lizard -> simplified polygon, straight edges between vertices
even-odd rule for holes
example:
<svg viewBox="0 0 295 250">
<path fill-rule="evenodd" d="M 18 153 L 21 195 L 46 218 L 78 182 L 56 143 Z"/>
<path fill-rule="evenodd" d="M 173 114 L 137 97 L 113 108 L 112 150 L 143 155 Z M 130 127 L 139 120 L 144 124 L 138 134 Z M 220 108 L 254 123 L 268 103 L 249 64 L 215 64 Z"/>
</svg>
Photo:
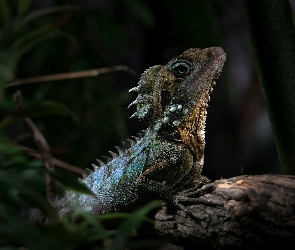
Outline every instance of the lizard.
<svg viewBox="0 0 295 250">
<path fill-rule="evenodd" d="M 159 198 L 171 203 L 175 203 L 176 194 L 183 190 L 192 188 L 202 179 L 201 172 L 204 164 L 205 132 L 207 108 L 211 93 L 226 59 L 226 55 L 220 47 L 212 47 L 203 49 L 193 48 L 187 50 L 164 65 L 156 65 L 146 70 L 142 75 L 137 86 L 128 91 L 137 92 L 138 96 L 129 106 L 136 106 L 136 111 L 130 118 L 136 117 L 141 121 L 148 124 L 148 128 L 138 137 L 133 137 L 133 140 L 129 140 L 130 145 L 128 149 L 117 148 L 118 153 L 110 152 L 111 156 L 108 162 L 98 160 L 99 166 L 93 164 L 93 168 L 88 175 L 83 177 L 82 182 L 93 192 L 93 196 L 68 191 L 60 202 L 61 206 L 60 216 L 64 216 L 70 213 L 77 206 L 90 207 L 93 215 L 116 212 L 129 211 L 155 198 Z"/>
</svg>

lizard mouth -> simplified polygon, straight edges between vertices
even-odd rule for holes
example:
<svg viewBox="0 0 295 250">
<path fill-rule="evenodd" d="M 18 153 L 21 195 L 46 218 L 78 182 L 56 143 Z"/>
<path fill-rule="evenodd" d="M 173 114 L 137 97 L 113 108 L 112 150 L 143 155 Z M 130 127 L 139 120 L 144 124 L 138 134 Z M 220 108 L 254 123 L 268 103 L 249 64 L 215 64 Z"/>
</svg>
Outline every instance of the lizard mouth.
<svg viewBox="0 0 295 250">
<path fill-rule="evenodd" d="M 217 81 L 219 77 L 224 63 L 226 58 L 226 56 L 224 52 L 222 52 L 219 56 L 218 55 L 214 61 L 213 59 L 213 64 L 215 64 L 216 72 L 213 76 L 212 79 L 211 84 L 209 84 L 205 91 L 206 95 L 205 97 L 207 100 L 206 109 L 208 106 L 209 101 L 210 103 L 210 94 L 214 91 L 214 87 L 215 87 L 217 83 L 215 82 Z"/>
<path fill-rule="evenodd" d="M 196 74 L 196 76 L 192 85 L 192 88 L 196 89 L 200 89 L 204 88 L 205 91 L 208 91 L 209 95 L 212 92 L 213 88 L 216 84 L 216 80 L 218 79 L 224 64 L 226 58 L 225 54 L 221 48 L 218 48 L 218 53 L 216 53 L 214 57 L 209 59 L 205 61 L 203 68 L 203 70 L 201 70 L 199 74 Z"/>
<path fill-rule="evenodd" d="M 216 80 L 218 79 L 222 69 L 224 63 L 226 58 L 226 56 L 222 49 L 216 48 L 218 52 L 213 58 L 207 61 L 204 65 L 204 70 L 197 74 L 190 87 L 193 92 L 194 90 L 195 94 L 192 101 L 195 101 L 194 109 L 190 115 L 190 125 L 187 127 L 195 127 L 195 130 L 197 134 L 198 142 L 199 146 L 205 146 L 205 132 L 207 113 L 207 109 L 209 105 L 210 99 L 210 95 L 213 91 L 216 84 Z M 195 124 L 194 126 L 191 125 Z"/>
<path fill-rule="evenodd" d="M 216 84 L 216 80 L 218 79 L 226 59 L 226 55 L 221 48 L 210 48 L 212 49 L 206 53 L 212 53 L 211 57 L 208 56 L 207 60 L 203 61 L 200 70 L 200 66 L 196 69 L 197 73 L 191 75 L 194 76 L 185 83 L 180 89 L 179 93 L 185 93 L 187 100 L 190 104 L 188 104 L 192 107 L 198 106 L 200 109 L 200 105 L 207 109 L 208 103 L 210 100 L 210 95 L 213 91 L 213 89 Z"/>
<path fill-rule="evenodd" d="M 179 89 L 177 95 L 182 96 L 192 104 L 189 105 L 196 106 L 193 104 L 199 101 L 201 96 L 206 92 L 210 94 L 221 72 L 224 63 L 226 58 L 226 54 L 224 52 L 221 48 L 217 48 L 213 47 L 215 48 L 205 49 L 202 53 L 203 60 L 201 60 L 194 66 L 195 68 L 191 74 L 191 77 L 187 79 L 187 80 Z"/>
<path fill-rule="evenodd" d="M 208 106 L 208 102 L 210 101 L 210 95 L 213 91 L 216 84 L 216 80 L 218 79 L 226 59 L 226 55 L 221 48 L 214 48 L 214 57 L 210 59 L 207 60 L 204 64 L 204 69 L 201 73 L 196 76 L 196 79 L 194 79 L 194 83 L 192 85 L 195 90 L 204 88 L 203 89 L 203 91 L 205 95 L 204 97 L 207 101 L 207 105 L 205 106 Z"/>
</svg>

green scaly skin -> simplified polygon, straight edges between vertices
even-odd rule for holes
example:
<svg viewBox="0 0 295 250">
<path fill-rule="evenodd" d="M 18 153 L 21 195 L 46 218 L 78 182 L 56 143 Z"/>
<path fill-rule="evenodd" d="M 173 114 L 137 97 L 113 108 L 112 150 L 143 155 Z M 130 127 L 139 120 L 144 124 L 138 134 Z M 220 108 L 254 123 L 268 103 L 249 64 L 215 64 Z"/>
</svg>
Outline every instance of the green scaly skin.
<svg viewBox="0 0 295 250">
<path fill-rule="evenodd" d="M 64 216 L 72 212 L 76 206 L 85 206 L 90 207 L 93 214 L 98 214 L 122 211 L 130 211 L 143 204 L 157 198 L 163 199 L 174 204 L 176 193 L 195 186 L 201 178 L 201 172 L 204 161 L 206 110 L 212 88 L 222 69 L 226 56 L 222 49 L 217 47 L 203 49 L 190 49 L 170 61 L 165 65 L 154 66 L 144 72 L 137 86 L 129 91 L 138 92 L 138 96 L 132 104 L 137 106 L 137 110 L 132 117 L 136 117 L 150 125 L 141 137 L 134 137 L 135 141 L 129 140 L 131 145 L 129 149 L 123 150 L 117 146 L 118 154 L 111 152 L 112 160 L 105 164 L 99 160 L 101 167 L 94 166 L 94 171 L 84 177 L 83 181 L 96 196 L 90 196 L 69 192 L 59 201 L 60 211 L 60 216 Z"/>
</svg>

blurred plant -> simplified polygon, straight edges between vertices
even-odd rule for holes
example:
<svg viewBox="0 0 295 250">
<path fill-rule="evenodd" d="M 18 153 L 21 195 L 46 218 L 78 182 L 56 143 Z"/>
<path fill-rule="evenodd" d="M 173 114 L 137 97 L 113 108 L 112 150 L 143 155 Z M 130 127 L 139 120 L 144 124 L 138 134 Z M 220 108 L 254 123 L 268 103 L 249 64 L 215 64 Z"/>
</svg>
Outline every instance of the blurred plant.
<svg viewBox="0 0 295 250">
<path fill-rule="evenodd" d="M 0 0 L 0 104 L 3 98 L 4 85 L 14 80 L 16 71 L 19 61 L 23 55 L 43 40 L 62 34 L 58 29 L 64 24 L 67 19 L 63 16 L 44 26 L 39 26 L 32 30 L 27 29 L 28 24 L 43 16 L 58 12 L 78 10 L 76 6 L 63 6 L 33 11 L 35 12 L 28 12 L 32 0 L 10 1 Z M 16 8 L 16 16 L 13 15 Z"/>
<path fill-rule="evenodd" d="M 11 124 L 12 123 L 19 119 L 23 117 L 30 116 L 28 117 L 37 116 L 60 115 L 68 115 L 72 117 L 73 119 L 78 120 L 78 119 L 77 115 L 66 106 L 60 103 L 53 101 L 45 101 L 41 102 L 35 103 L 21 110 L 16 111 L 1 122 L 0 123 L 0 131 Z"/>
<path fill-rule="evenodd" d="M 139 209 L 132 214 L 117 214 L 101 215 L 96 218 L 91 215 L 87 208 L 77 208 L 74 214 L 65 219 L 59 219 L 55 211 L 49 202 L 44 198 L 45 186 L 45 182 L 44 177 L 45 169 L 41 167 L 41 162 L 37 160 L 32 160 L 28 161 L 19 151 L 19 149 L 6 140 L 2 138 L 0 140 L 0 213 L 0 246 L 5 246 L 10 249 L 15 249 L 19 247 L 27 247 L 31 249 L 74 249 L 87 247 L 87 249 L 102 249 L 107 238 L 111 249 L 121 249 L 129 244 L 129 237 L 138 229 L 144 220 L 152 225 L 152 221 L 146 219 L 146 215 L 153 209 L 161 205 L 159 202 L 153 202 Z M 42 210 L 48 219 L 46 225 L 34 225 L 28 222 L 19 212 L 28 208 L 34 206 Z M 79 182 L 73 178 L 66 178 L 56 171 L 52 174 L 56 179 L 59 187 L 63 189 L 69 189 L 88 194 L 90 194 L 88 190 Z M 106 229 L 99 221 L 108 221 L 110 220 L 121 221 L 116 230 Z M 72 224 L 79 216 L 84 218 L 81 223 Z M 136 241 L 132 241 L 133 248 L 139 249 L 141 245 L 136 243 Z M 160 244 L 157 240 L 151 244 Z"/>
<path fill-rule="evenodd" d="M 43 167 L 41 161 L 25 157 L 22 151 L 24 147 L 17 146 L 15 142 L 11 141 L 6 134 L 6 129 L 16 121 L 28 117 L 55 115 L 71 116 L 75 120 L 79 119 L 76 114 L 63 104 L 54 101 L 42 100 L 26 106 L 18 111 L 5 110 L 8 114 L 0 123 L 0 249 L 16 249 L 20 247 L 27 247 L 31 249 L 75 249 L 79 248 L 96 249 L 103 249 L 107 244 L 110 249 L 121 249 L 127 246 L 137 249 L 141 248 L 142 244 L 135 241 L 129 242 L 130 236 L 134 234 L 144 220 L 151 225 L 152 221 L 146 219 L 146 215 L 153 209 L 159 206 L 160 202 L 153 202 L 131 214 L 123 214 L 103 215 L 96 218 L 85 208 L 77 208 L 74 214 L 66 218 L 60 219 L 51 204 L 45 197 L 45 175 L 49 174 L 55 181 L 60 191 L 70 190 L 91 195 L 90 191 L 75 178 L 65 175 L 61 170 L 49 171 Z M 65 16 L 55 19 L 47 19 L 45 24 L 32 28 L 29 24 L 44 16 L 59 12 L 76 10 L 77 6 L 61 6 L 28 12 L 31 0 L 12 1 L 0 0 L 0 103 L 5 104 L 7 99 L 3 100 L 5 87 L 16 78 L 16 73 L 19 62 L 25 53 L 42 41 L 45 41 L 52 37 L 64 34 L 58 29 L 69 19 Z M 23 215 L 30 207 L 35 207 L 41 210 L 48 219 L 45 225 L 36 225 L 29 223 Z M 120 221 L 116 230 L 105 228 L 99 221 L 107 222 L 110 220 Z M 149 246 L 159 245 L 159 241 L 148 241 Z M 72 222 L 83 216 L 83 222 L 73 224 Z M 30 155 L 37 156 L 38 152 L 30 150 Z M 145 16 L 144 21 L 150 21 Z"/>
<path fill-rule="evenodd" d="M 289 0 L 275 0 L 271 1 L 263 0 L 257 1 L 243 0 L 246 18 L 247 18 L 249 31 L 251 35 L 251 40 L 261 84 L 265 98 L 266 103 L 280 162 L 283 173 L 295 175 L 295 156 L 294 152 L 295 148 L 295 93 L 294 89 L 295 75 L 294 67 L 295 59 L 295 32 Z"/>
</svg>

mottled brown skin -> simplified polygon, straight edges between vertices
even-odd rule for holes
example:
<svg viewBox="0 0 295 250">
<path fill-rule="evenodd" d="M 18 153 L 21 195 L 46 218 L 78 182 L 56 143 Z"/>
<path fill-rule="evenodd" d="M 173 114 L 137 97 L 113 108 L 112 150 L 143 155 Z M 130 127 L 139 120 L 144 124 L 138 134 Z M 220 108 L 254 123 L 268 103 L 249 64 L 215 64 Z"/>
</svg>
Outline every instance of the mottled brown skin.
<svg viewBox="0 0 295 250">
<path fill-rule="evenodd" d="M 62 209 L 61 216 L 70 213 L 75 206 L 86 206 L 91 207 L 94 214 L 122 211 L 129 211 L 142 204 L 147 203 L 150 199 L 160 198 L 175 203 L 175 196 L 177 192 L 195 186 L 201 176 L 201 172 L 204 162 L 205 132 L 206 110 L 212 88 L 222 69 L 225 59 L 225 54 L 221 48 L 214 47 L 203 49 L 190 49 L 170 61 L 165 65 L 154 66 L 143 73 L 137 87 L 130 90 L 138 92 L 138 96 L 132 104 L 137 106 L 137 111 L 131 116 L 148 123 L 148 128 L 140 138 L 136 138 L 136 142 L 131 142 L 131 147 L 125 151 L 117 147 L 119 155 L 112 153 L 113 159 L 107 164 L 100 162 L 100 168 L 94 165 L 94 171 L 82 180 L 96 196 L 88 196 L 69 192 L 60 202 Z"/>
</svg>

